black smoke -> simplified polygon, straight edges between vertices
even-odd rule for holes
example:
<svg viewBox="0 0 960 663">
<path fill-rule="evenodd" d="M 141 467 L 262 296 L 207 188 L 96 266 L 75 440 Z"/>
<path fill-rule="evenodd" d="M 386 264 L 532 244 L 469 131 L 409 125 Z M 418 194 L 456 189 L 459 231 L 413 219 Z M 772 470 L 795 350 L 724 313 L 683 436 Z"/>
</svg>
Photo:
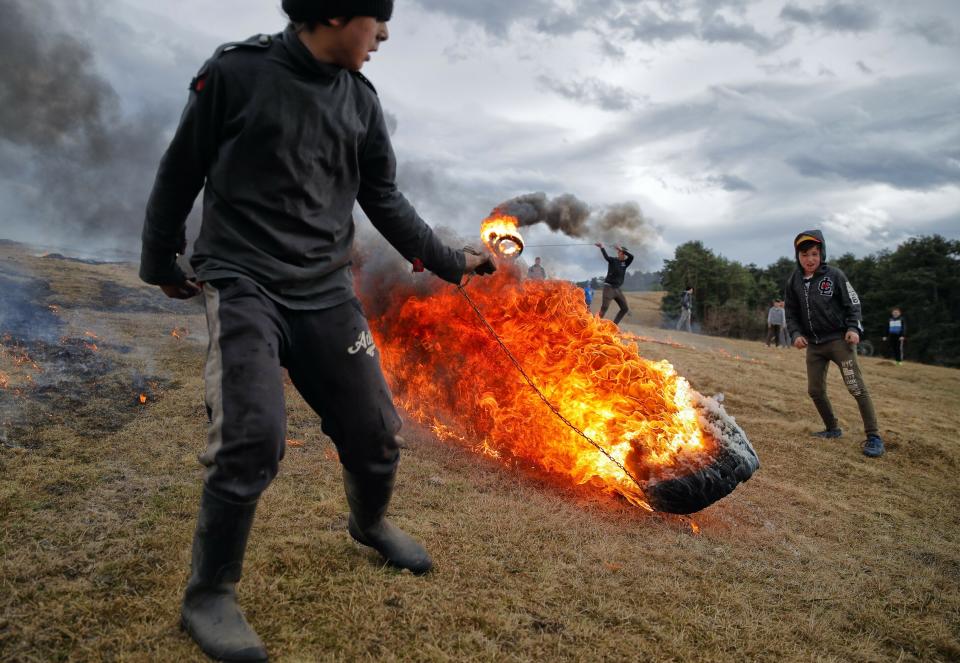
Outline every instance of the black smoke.
<svg viewBox="0 0 960 663">
<path fill-rule="evenodd" d="M 543 191 L 515 197 L 496 206 L 493 212 L 517 217 L 520 228 L 542 223 L 547 225 L 553 231 L 562 233 L 569 237 L 612 244 L 626 245 L 633 251 L 652 248 L 660 236 L 659 228 L 644 214 L 638 203 L 626 202 L 593 208 L 569 192 L 550 199 Z"/>
<path fill-rule="evenodd" d="M 587 230 L 586 223 L 590 215 L 590 209 L 588 205 L 571 194 L 562 194 L 553 199 L 548 199 L 545 193 L 539 192 L 518 196 L 498 205 L 494 211 L 516 217 L 521 227 L 545 222 L 552 230 L 560 232 L 572 237 L 583 237 Z"/>
<path fill-rule="evenodd" d="M 135 113 L 125 112 L 115 88 L 98 72 L 92 46 L 57 23 L 58 8 L 42 0 L 0 0 L 0 60 L 5 64 L 0 77 L 0 204 L 4 211 L 4 227 L 18 239 L 83 251 L 113 248 L 136 250 L 147 196 L 166 141 L 165 131 L 176 116 L 175 109 L 159 108 Z M 97 11 L 97 3 L 86 3 L 87 11 Z"/>
</svg>

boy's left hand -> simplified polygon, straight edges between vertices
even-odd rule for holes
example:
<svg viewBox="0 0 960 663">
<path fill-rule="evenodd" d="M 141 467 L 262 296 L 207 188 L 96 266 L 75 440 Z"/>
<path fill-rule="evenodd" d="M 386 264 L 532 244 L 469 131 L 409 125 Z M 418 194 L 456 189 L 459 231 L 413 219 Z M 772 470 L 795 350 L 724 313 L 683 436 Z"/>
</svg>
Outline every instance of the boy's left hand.
<svg viewBox="0 0 960 663">
<path fill-rule="evenodd" d="M 857 345 L 860 341 L 860 337 L 858 333 L 851 330 L 846 332 L 845 337 L 845 341 L 850 344 Z"/>
</svg>

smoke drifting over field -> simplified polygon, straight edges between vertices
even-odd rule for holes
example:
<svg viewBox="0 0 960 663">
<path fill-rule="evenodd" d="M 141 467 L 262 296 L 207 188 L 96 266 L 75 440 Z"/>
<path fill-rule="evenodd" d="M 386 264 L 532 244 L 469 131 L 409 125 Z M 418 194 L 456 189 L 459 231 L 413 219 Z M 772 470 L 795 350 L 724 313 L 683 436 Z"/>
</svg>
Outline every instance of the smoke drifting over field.
<svg viewBox="0 0 960 663">
<path fill-rule="evenodd" d="M 554 231 L 575 238 L 629 246 L 633 250 L 651 249 L 660 238 L 660 231 L 652 221 L 646 217 L 638 204 L 634 202 L 624 202 L 596 208 L 592 208 L 573 194 L 565 193 L 550 199 L 545 193 L 537 192 L 515 197 L 498 205 L 494 211 L 516 217 L 521 228 L 542 223 Z"/>
<path fill-rule="evenodd" d="M 117 90 L 97 71 L 92 45 L 58 27 L 54 19 L 62 13 L 46 1 L 0 0 L 0 56 L 5 66 L 0 81 L 0 204 L 4 211 L 4 226 L 18 239 L 44 244 L 54 243 L 76 249 L 102 250 L 109 248 L 136 249 L 143 212 L 153 174 L 164 147 L 166 129 L 175 111 L 165 108 L 131 114 L 124 112 Z M 86 3 L 87 12 L 97 12 L 96 4 Z"/>
</svg>

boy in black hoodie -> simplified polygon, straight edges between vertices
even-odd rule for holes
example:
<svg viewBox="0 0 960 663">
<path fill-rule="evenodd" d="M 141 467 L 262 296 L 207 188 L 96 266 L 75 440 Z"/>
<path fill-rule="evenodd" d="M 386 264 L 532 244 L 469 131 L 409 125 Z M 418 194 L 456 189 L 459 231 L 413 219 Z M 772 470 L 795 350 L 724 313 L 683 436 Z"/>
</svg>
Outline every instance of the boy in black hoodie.
<svg viewBox="0 0 960 663">
<path fill-rule="evenodd" d="M 140 277 L 176 299 L 204 295 L 210 339 L 205 370 L 208 446 L 200 458 L 206 469 L 193 548 L 191 570 L 181 609 L 182 626 L 207 654 L 218 660 L 265 661 L 268 652 L 238 606 L 236 590 L 258 499 L 277 474 L 285 445 L 284 367 L 297 390 L 322 419 L 322 428 L 337 446 L 350 513 L 347 530 L 353 539 L 378 551 L 389 564 L 420 574 L 433 566 L 425 547 L 384 517 L 394 488 L 400 446 L 400 425 L 367 322 L 352 288 L 353 205 L 358 202 L 374 225 L 403 256 L 455 284 L 467 273 L 488 273 L 494 268 L 488 256 L 457 251 L 443 244 L 395 186 L 396 162 L 376 90 L 358 71 L 387 38 L 393 0 L 282 0 L 291 23 L 284 32 L 221 46 L 194 78 L 181 122 L 161 163 L 145 217 Z M 204 190 L 202 227 L 191 259 L 198 280 L 188 279 L 175 260 L 184 249 L 184 222 L 200 189 Z"/>
<path fill-rule="evenodd" d="M 808 391 L 825 425 L 825 430 L 814 433 L 819 438 L 834 438 L 843 435 L 826 392 L 826 377 L 830 361 L 838 365 L 848 390 L 857 401 L 867 438 L 863 445 L 863 453 L 869 457 L 878 457 L 885 452 L 879 433 L 874 408 L 857 363 L 856 350 L 862 331 L 860 300 L 853 287 L 841 270 L 826 264 L 825 241 L 819 229 L 801 232 L 794 240 L 798 268 L 788 280 L 785 293 L 785 306 L 788 331 L 794 347 L 807 349 Z"/>
</svg>

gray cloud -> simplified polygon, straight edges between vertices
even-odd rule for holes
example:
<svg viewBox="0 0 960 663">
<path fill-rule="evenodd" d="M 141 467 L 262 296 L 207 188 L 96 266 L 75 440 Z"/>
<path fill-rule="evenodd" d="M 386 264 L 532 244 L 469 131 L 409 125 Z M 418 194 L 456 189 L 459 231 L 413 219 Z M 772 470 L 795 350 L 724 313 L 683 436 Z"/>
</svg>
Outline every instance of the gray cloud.
<svg viewBox="0 0 960 663">
<path fill-rule="evenodd" d="M 472 0 L 415 0 L 427 11 L 445 14 L 454 18 L 478 24 L 491 35 L 505 37 L 513 23 L 521 21 L 545 20 L 558 15 L 551 0 L 531 0 L 524 2 L 513 0 L 487 0 L 483 2 Z M 556 23 L 557 28 L 562 28 L 561 23 Z"/>
<path fill-rule="evenodd" d="M 698 187 L 686 190 L 704 171 L 718 173 L 705 181 L 729 192 L 758 192 L 738 202 L 738 219 L 770 215 L 762 209 L 773 204 L 791 218 L 816 215 L 819 207 L 834 194 L 839 198 L 854 196 L 861 185 L 882 184 L 904 191 L 955 190 L 960 179 L 960 127 L 957 123 L 960 93 L 955 86 L 941 85 L 936 77 L 914 76 L 878 80 L 870 85 L 839 91 L 812 78 L 803 84 L 766 82 L 719 88 L 673 103 L 651 105 L 585 143 L 572 147 L 562 158 L 578 163 L 603 163 L 612 154 L 641 150 L 654 141 L 665 147 L 651 158 L 651 164 L 668 164 L 672 177 L 661 180 L 660 186 L 677 194 L 693 195 Z"/>
<path fill-rule="evenodd" d="M 768 36 L 761 33 L 748 23 L 733 23 L 728 21 L 721 15 L 717 15 L 703 22 L 699 31 L 700 38 L 709 43 L 721 43 L 740 44 L 759 53 L 774 51 L 785 45 L 790 40 L 792 33 L 788 30 L 773 36 Z"/>
<path fill-rule="evenodd" d="M 755 186 L 743 178 L 730 174 L 723 174 L 707 178 L 710 183 L 716 185 L 725 190 L 733 192 L 740 191 L 744 191 L 753 192 L 757 191 Z"/>
<path fill-rule="evenodd" d="M 469 2 L 465 0 L 416 0 L 424 8 L 481 26 L 490 35 L 503 39 L 514 25 L 523 24 L 537 32 L 552 36 L 565 36 L 583 32 L 598 36 L 603 53 L 616 57 L 622 55 L 622 48 L 617 44 L 623 39 L 651 43 L 672 42 L 684 39 L 701 40 L 710 43 L 739 44 L 757 52 L 768 52 L 784 46 L 790 39 L 790 30 L 771 36 L 761 33 L 749 23 L 731 21 L 719 11 L 741 15 L 750 2 L 746 0 L 668 0 L 655 3 L 639 3 L 622 0 L 591 0 L 574 3 L 572 7 L 547 0 L 534 0 L 530 2 L 516 2 L 512 0 L 497 0 L 485 3 Z"/>
<path fill-rule="evenodd" d="M 828 31 L 847 32 L 863 32 L 872 30 L 878 27 L 880 23 L 880 14 L 876 9 L 864 4 L 832 1 L 811 9 L 806 9 L 792 2 L 785 5 L 780 14 L 782 19 L 811 27 L 818 27 Z"/>
<path fill-rule="evenodd" d="M 595 78 L 587 78 L 576 81 L 565 82 L 550 76 L 542 75 L 537 78 L 538 83 L 543 87 L 565 98 L 610 111 L 618 111 L 631 110 L 640 104 L 645 98 L 631 93 L 621 87 L 610 84 Z"/>
<path fill-rule="evenodd" d="M 899 23 L 899 31 L 904 34 L 916 34 L 932 45 L 941 46 L 952 45 L 958 42 L 957 31 L 948 19 L 941 17 L 930 17 L 909 21 L 903 21 Z"/>
<path fill-rule="evenodd" d="M 835 177 L 854 182 L 869 183 L 878 182 L 902 189 L 927 190 L 960 182 L 960 163 L 941 151 L 925 152 L 894 145 L 864 146 L 851 152 L 848 145 L 838 149 L 823 148 L 816 154 L 801 154 L 788 158 L 787 162 L 804 176 L 824 178 Z"/>
<path fill-rule="evenodd" d="M 786 62 L 768 63 L 757 65 L 760 69 L 769 75 L 774 75 L 784 73 L 799 73 L 803 71 L 803 62 L 801 58 L 795 58 Z"/>
<path fill-rule="evenodd" d="M 858 60 L 856 63 L 858 70 L 865 74 L 870 75 L 874 73 L 872 69 L 864 62 L 862 60 Z"/>
</svg>

